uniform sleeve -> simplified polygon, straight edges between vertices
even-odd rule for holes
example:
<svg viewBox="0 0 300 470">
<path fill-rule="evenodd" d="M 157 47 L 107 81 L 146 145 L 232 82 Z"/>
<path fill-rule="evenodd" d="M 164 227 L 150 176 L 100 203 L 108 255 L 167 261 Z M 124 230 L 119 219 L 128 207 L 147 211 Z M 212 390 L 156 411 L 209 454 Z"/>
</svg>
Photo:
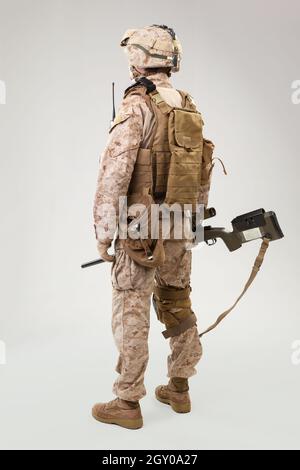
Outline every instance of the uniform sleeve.
<svg viewBox="0 0 300 470">
<path fill-rule="evenodd" d="M 101 156 L 96 192 L 94 202 L 94 221 L 96 236 L 98 240 L 106 241 L 113 238 L 117 225 L 117 219 L 119 212 L 119 198 L 126 196 L 136 160 L 139 147 L 143 137 L 143 104 L 140 97 L 133 95 L 125 98 L 122 103 L 117 116 L 112 125 L 106 147 Z"/>
</svg>

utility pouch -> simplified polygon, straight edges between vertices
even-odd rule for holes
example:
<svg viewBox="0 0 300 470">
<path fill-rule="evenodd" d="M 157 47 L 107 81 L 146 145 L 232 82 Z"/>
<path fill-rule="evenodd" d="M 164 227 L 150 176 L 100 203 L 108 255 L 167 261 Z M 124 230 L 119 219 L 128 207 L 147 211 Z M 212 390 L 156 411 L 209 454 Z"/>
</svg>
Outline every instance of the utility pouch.
<svg viewBox="0 0 300 470">
<path fill-rule="evenodd" d="M 121 241 L 121 245 L 130 257 L 137 263 L 143 266 L 151 268 L 155 268 L 162 265 L 165 259 L 165 254 L 163 245 L 163 241 L 159 236 L 159 229 L 153 225 L 159 222 L 152 219 L 151 216 L 151 206 L 154 202 L 152 196 L 149 194 L 133 194 L 128 197 L 128 223 L 127 238 Z M 151 233 L 157 233 L 157 238 L 153 239 L 151 237 Z"/>
<path fill-rule="evenodd" d="M 169 117 L 168 132 L 169 143 L 171 154 L 166 196 L 165 203 L 170 205 L 176 203 L 182 205 L 191 203 L 194 209 L 198 202 L 200 193 L 201 173 L 202 165 L 203 143 L 202 131 L 203 121 L 199 112 L 184 109 L 174 108 L 170 113 Z"/>
<path fill-rule="evenodd" d="M 200 192 L 199 203 L 207 207 L 210 188 L 211 184 L 212 172 L 214 164 L 213 159 L 214 144 L 209 140 L 203 138 L 203 145 L 202 166 L 202 170 L 200 182 Z"/>
</svg>

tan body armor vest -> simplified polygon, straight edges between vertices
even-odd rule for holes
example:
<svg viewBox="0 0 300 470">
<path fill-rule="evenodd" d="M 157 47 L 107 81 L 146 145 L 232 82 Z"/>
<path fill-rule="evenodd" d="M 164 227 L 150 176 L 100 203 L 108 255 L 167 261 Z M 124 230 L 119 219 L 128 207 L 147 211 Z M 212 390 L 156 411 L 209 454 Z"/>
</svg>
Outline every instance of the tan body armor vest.
<svg viewBox="0 0 300 470">
<path fill-rule="evenodd" d="M 129 236 L 122 244 L 128 255 L 138 263 L 148 267 L 156 267 L 164 263 L 164 253 L 161 232 L 156 238 L 152 238 L 153 221 L 149 209 L 152 203 L 168 204 L 173 211 L 175 203 L 177 208 L 186 209 L 196 211 L 199 204 L 206 203 L 201 196 L 208 192 L 213 164 L 212 159 L 214 145 L 210 141 L 203 139 L 202 131 L 203 123 L 201 115 L 197 110 L 190 96 L 185 92 L 179 90 L 182 100 L 182 107 L 180 108 L 170 106 L 164 101 L 151 80 L 144 79 L 144 83 L 138 83 L 125 91 L 125 97 L 128 93 L 140 95 L 155 117 L 155 124 L 146 148 L 140 147 L 129 186 L 128 195 L 128 207 L 135 207 L 141 203 L 146 210 L 137 215 L 129 214 L 130 223 L 128 229 Z M 146 237 L 136 233 L 136 227 L 146 227 Z"/>
<path fill-rule="evenodd" d="M 150 193 L 155 202 L 164 202 L 168 204 L 178 203 L 182 204 L 192 204 L 194 209 L 195 205 L 206 202 L 200 198 L 202 194 L 209 189 L 212 166 L 212 157 L 214 145 L 203 137 L 202 133 L 203 121 L 201 116 L 188 93 L 178 90 L 182 99 L 182 108 L 173 108 L 164 101 L 157 90 L 149 92 L 145 86 L 137 86 L 128 90 L 125 96 L 129 93 L 141 95 L 145 100 L 150 110 L 155 115 L 155 125 L 149 147 L 139 149 L 129 188 L 128 195 Z"/>
</svg>

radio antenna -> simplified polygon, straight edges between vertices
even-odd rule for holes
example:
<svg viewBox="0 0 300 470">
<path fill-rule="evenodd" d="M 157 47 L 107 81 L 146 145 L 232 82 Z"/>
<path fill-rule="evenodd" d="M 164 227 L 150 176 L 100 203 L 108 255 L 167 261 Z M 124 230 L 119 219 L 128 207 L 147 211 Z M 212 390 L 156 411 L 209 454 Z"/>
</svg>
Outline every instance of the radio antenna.
<svg viewBox="0 0 300 470">
<path fill-rule="evenodd" d="M 112 82 L 112 121 L 114 121 L 116 115 L 115 108 L 115 97 L 114 88 L 115 84 L 116 83 Z"/>
</svg>

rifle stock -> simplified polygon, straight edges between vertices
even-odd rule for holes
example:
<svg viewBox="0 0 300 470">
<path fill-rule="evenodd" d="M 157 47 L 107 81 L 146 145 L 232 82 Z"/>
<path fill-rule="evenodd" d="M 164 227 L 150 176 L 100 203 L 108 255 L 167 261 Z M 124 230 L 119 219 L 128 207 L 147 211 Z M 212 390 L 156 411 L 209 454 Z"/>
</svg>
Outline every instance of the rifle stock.
<svg viewBox="0 0 300 470">
<path fill-rule="evenodd" d="M 240 248 L 244 243 L 258 239 L 266 238 L 272 241 L 282 238 L 284 236 L 277 219 L 276 214 L 272 211 L 267 212 L 263 209 L 259 209 L 241 215 L 233 219 L 231 223 L 233 230 L 229 231 L 222 227 L 214 227 L 208 226 L 204 227 L 204 241 L 208 243 L 210 239 L 214 242 L 220 237 L 230 251 L 234 251 Z"/>
</svg>

